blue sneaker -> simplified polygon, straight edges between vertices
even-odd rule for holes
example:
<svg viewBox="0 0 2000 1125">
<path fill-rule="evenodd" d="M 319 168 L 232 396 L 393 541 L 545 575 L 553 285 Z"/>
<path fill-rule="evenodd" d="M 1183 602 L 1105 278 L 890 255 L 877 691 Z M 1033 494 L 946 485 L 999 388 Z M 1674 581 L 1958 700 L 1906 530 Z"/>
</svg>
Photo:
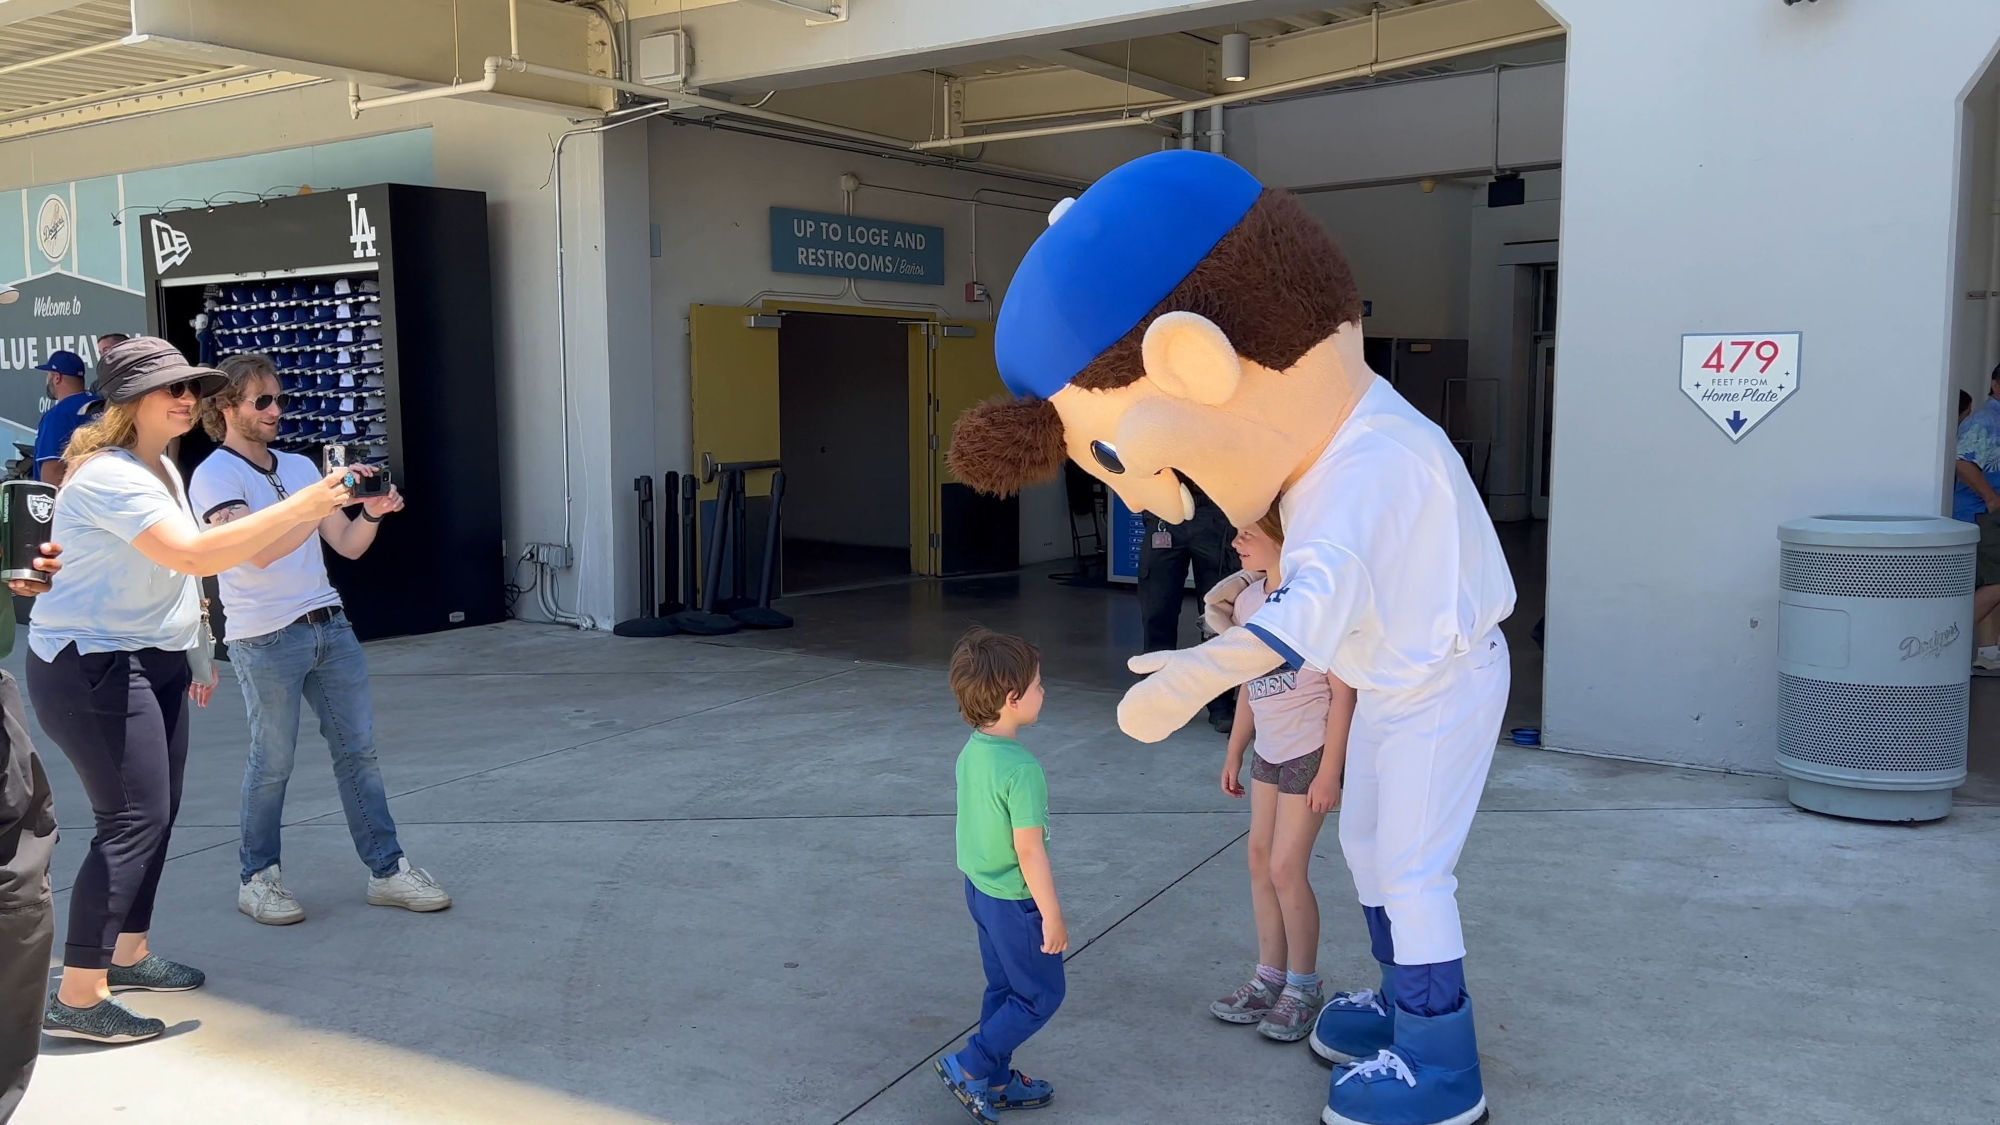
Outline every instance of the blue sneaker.
<svg viewBox="0 0 2000 1125">
<path fill-rule="evenodd" d="M 1052 1100 L 1053 1092 L 1052 1085 L 1046 1081 L 1030 1078 L 1018 1070 L 1009 1070 L 1009 1082 L 1003 1087 L 992 1086 L 989 1079 L 986 1092 L 989 1105 L 994 1111 L 1003 1111 L 1039 1108 L 1048 1104 Z"/>
<path fill-rule="evenodd" d="M 970 1116 L 982 1125 L 997 1125 L 998 1117 L 990 1102 L 983 1080 L 971 1080 L 962 1070 L 955 1055 L 945 1055 L 936 1062 L 935 1069 L 940 1078 Z"/>
<path fill-rule="evenodd" d="M 1330 1087 L 1328 1103 L 1321 1116 L 1322 1125 L 1474 1125 L 1487 1117 L 1487 1104 L 1483 1094 L 1470 998 L 1466 998 L 1455 1013 L 1430 1018 L 1399 1010 L 1396 1017 L 1396 1043 L 1371 1058 L 1337 1072 Z"/>
<path fill-rule="evenodd" d="M 1317 1017 L 1308 1043 L 1316 1056 L 1330 1064 L 1343 1064 L 1373 1057 L 1393 1043 L 1396 1026 L 1396 1013 L 1391 966 L 1382 966 L 1382 989 L 1337 993 L 1329 998 Z"/>
</svg>

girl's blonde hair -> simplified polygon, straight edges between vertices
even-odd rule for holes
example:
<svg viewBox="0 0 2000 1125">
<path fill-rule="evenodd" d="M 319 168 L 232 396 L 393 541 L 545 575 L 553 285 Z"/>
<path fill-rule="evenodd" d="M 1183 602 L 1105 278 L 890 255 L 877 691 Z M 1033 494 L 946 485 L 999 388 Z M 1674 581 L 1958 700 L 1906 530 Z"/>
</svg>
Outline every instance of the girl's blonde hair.
<svg viewBox="0 0 2000 1125">
<path fill-rule="evenodd" d="M 1282 543 L 1284 538 L 1282 517 L 1280 508 L 1281 498 L 1274 500 L 1266 513 L 1256 521 L 1256 526 L 1265 534 L 1276 543 Z"/>
<path fill-rule="evenodd" d="M 102 414 L 91 422 L 80 427 L 73 434 L 64 453 L 66 476 L 73 473 L 88 458 L 111 448 L 131 448 L 137 437 L 138 401 L 120 403 L 107 403 Z"/>
</svg>

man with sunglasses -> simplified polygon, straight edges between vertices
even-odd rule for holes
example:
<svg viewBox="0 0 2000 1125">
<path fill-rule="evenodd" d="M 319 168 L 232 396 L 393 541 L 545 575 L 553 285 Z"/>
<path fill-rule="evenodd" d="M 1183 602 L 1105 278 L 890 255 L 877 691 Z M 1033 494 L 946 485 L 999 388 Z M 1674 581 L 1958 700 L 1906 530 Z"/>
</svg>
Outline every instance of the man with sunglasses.
<svg viewBox="0 0 2000 1125">
<path fill-rule="evenodd" d="M 328 580 L 321 542 L 346 558 L 359 558 L 374 543 L 380 520 L 404 506 L 394 486 L 362 503 L 357 516 L 342 512 L 301 528 L 246 564 L 219 574 L 231 663 L 244 693 L 251 729 L 251 747 L 242 791 L 239 910 L 263 925 L 286 925 L 304 920 L 305 910 L 281 882 L 279 845 L 285 790 L 294 762 L 302 701 L 312 706 L 328 744 L 353 845 L 370 872 L 367 901 L 426 913 L 449 907 L 451 898 L 424 870 L 412 867 L 400 848 L 374 751 L 369 686 L 363 652 Z M 219 365 L 229 381 L 222 392 L 204 402 L 201 420 L 210 435 L 223 443 L 194 471 L 188 490 L 196 513 L 211 526 L 260 510 L 323 477 L 322 470 L 306 457 L 273 449 L 285 403 L 273 363 L 263 355 L 232 355 Z"/>
</svg>

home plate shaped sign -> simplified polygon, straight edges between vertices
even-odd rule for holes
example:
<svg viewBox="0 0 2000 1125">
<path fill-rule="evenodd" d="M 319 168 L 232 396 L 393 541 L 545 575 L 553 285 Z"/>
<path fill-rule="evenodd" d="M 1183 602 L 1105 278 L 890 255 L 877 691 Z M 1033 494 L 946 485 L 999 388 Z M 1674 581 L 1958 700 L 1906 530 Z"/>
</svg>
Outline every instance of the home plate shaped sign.
<svg viewBox="0 0 2000 1125">
<path fill-rule="evenodd" d="M 1738 441 L 1797 390 L 1799 377 L 1800 333 L 1703 334 L 1682 336 L 1680 388 L 1733 441 Z"/>
</svg>

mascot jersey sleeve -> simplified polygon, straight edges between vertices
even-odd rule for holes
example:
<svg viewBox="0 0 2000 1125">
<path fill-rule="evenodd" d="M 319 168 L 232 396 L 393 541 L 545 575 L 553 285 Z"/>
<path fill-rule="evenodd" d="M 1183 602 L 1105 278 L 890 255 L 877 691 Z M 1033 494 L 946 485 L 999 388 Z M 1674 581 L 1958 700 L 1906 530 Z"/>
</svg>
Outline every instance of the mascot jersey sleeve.
<svg viewBox="0 0 2000 1125">
<path fill-rule="evenodd" d="M 1441 432 L 1378 377 L 1314 465 L 1286 493 L 1281 503 L 1286 532 L 1281 571 L 1285 580 L 1246 625 L 1293 666 L 1328 672 L 1361 691 L 1406 691 L 1420 686 L 1449 660 L 1468 651 L 1512 612 L 1516 592 L 1496 535 L 1459 456 Z"/>
</svg>

